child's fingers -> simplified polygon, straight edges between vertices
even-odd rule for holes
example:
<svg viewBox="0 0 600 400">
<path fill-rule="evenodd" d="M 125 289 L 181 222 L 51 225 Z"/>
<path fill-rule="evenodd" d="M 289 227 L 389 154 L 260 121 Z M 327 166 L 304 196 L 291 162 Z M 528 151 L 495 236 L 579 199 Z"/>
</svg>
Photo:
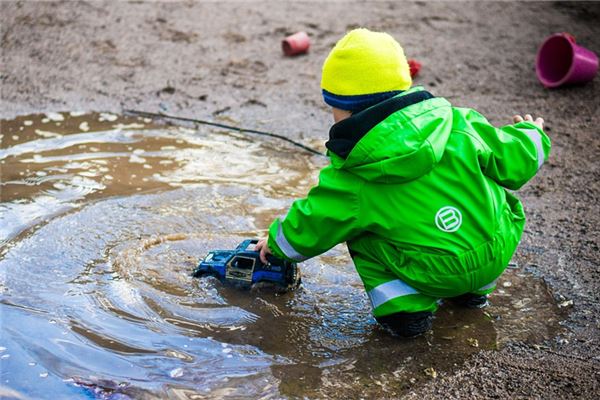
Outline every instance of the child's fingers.
<svg viewBox="0 0 600 400">
<path fill-rule="evenodd" d="M 525 121 L 531 122 L 537 125 L 541 128 L 543 129 L 544 119 L 540 117 L 536 118 L 534 122 L 534 120 L 531 114 L 525 114 L 524 118 L 519 115 L 514 115 L 513 118 L 514 123 L 517 123 Z"/>
<path fill-rule="evenodd" d="M 268 264 L 268 261 L 266 257 L 266 248 L 264 247 L 262 248 L 261 248 L 259 256 L 261 261 L 265 264 Z"/>
<path fill-rule="evenodd" d="M 544 119 L 540 117 L 539 117 L 535 120 L 534 124 L 538 126 L 540 129 L 544 129 Z"/>
</svg>

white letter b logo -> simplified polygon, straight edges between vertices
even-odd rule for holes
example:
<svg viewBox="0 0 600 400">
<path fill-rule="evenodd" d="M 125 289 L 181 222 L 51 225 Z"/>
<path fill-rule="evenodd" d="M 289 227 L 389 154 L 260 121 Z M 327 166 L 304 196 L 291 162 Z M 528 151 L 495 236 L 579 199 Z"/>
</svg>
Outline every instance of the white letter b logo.
<svg viewBox="0 0 600 400">
<path fill-rule="evenodd" d="M 445 232 L 453 232 L 457 231 L 460 227 L 462 223 L 462 216 L 459 210 L 454 207 L 447 206 L 440 209 L 437 213 L 435 217 L 435 221 L 437 228 Z"/>
</svg>

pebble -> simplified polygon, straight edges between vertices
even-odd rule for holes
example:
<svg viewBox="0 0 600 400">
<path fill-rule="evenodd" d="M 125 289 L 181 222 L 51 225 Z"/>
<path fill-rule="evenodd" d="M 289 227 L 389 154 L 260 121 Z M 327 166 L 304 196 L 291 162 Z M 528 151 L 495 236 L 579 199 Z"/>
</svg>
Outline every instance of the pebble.
<svg viewBox="0 0 600 400">
<path fill-rule="evenodd" d="M 430 368 L 426 368 L 423 372 L 427 375 L 433 377 L 431 378 L 435 378 L 437 377 L 437 373 L 433 367 L 428 367 Z"/>
<path fill-rule="evenodd" d="M 563 308 L 571 306 L 573 306 L 574 303 L 573 300 L 566 300 L 564 301 L 559 303 L 558 306 L 559 308 Z"/>
<path fill-rule="evenodd" d="M 173 378 L 175 378 L 183 376 L 183 369 L 181 368 L 177 368 L 170 371 L 170 376 Z"/>
</svg>

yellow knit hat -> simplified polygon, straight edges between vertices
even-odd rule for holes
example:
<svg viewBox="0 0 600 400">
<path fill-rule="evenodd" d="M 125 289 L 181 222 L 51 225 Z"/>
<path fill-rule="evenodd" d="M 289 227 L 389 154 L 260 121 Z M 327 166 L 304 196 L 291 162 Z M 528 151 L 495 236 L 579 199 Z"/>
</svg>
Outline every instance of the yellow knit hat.
<svg viewBox="0 0 600 400">
<path fill-rule="evenodd" d="M 348 107 L 338 107 L 347 101 L 358 100 L 357 96 L 363 97 L 368 95 L 409 89 L 412 83 L 409 66 L 402 48 L 396 40 L 387 33 L 373 32 L 367 29 L 361 28 L 348 32 L 343 38 L 339 40 L 326 59 L 323 65 L 321 86 L 325 100 L 328 104 L 344 109 L 352 110 Z M 338 104 L 339 99 L 342 103 Z"/>
</svg>

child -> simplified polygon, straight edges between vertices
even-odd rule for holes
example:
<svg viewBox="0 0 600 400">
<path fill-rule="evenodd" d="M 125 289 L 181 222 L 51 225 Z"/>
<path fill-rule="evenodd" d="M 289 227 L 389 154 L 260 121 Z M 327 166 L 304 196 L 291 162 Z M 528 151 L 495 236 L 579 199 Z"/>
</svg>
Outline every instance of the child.
<svg viewBox="0 0 600 400">
<path fill-rule="evenodd" d="M 295 201 L 284 219 L 273 221 L 268 236 L 256 245 L 264 262 L 267 254 L 295 261 L 302 261 L 320 254 L 345 241 L 372 304 L 375 320 L 394 333 L 407 338 L 430 330 L 434 313 L 441 299 L 450 298 L 468 307 L 483 307 L 515 251 L 523 230 L 525 217 L 521 202 L 509 191 L 518 189 L 534 176 L 550 153 L 550 140 L 543 131 L 543 119 L 515 116 L 513 124 L 497 129 L 475 110 L 454 107 L 445 99 L 436 97 L 419 87 L 413 88 L 408 65 L 401 47 L 390 35 L 358 28 L 350 32 L 339 41 L 324 62 L 321 85 L 325 102 L 331 106 L 335 123 L 331 128 L 326 146 L 331 163 L 320 172 L 319 182 L 304 199 Z"/>
</svg>

